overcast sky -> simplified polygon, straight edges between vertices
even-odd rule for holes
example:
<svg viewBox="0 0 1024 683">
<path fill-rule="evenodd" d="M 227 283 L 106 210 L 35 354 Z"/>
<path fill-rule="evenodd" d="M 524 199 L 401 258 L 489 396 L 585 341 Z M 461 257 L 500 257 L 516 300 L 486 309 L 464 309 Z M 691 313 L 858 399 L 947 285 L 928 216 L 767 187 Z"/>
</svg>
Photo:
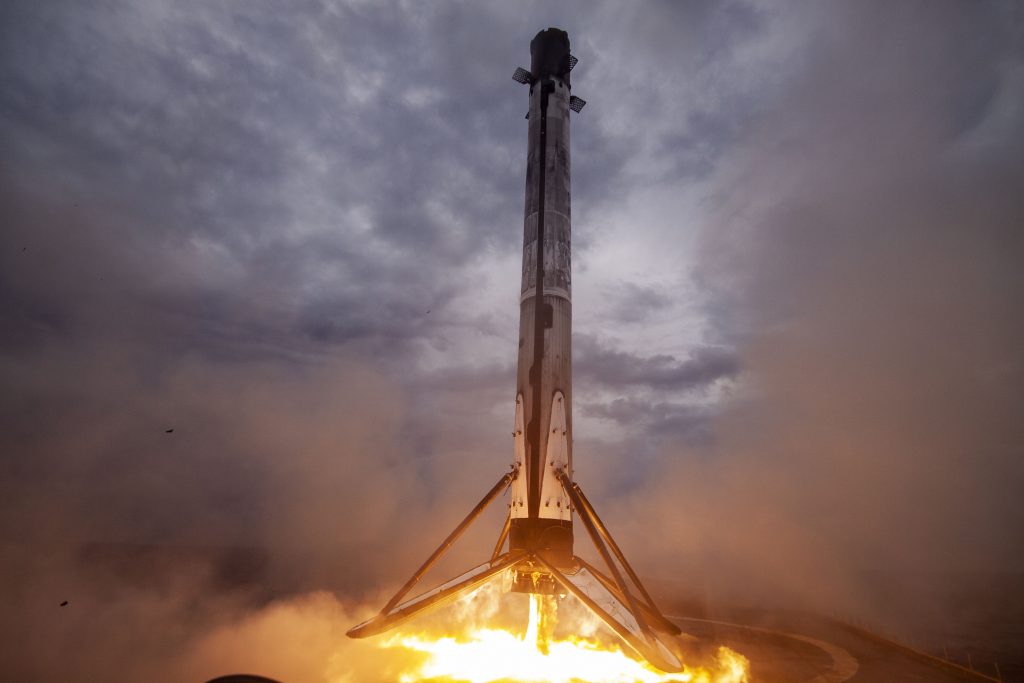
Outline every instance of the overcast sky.
<svg viewBox="0 0 1024 683">
<path fill-rule="evenodd" d="M 361 582 L 396 581 L 510 463 L 526 147 L 527 90 L 510 79 L 515 66 L 529 66 L 529 40 L 548 25 L 567 29 L 577 58 L 572 91 L 589 102 L 572 120 L 576 476 L 651 573 L 673 574 L 675 563 L 756 568 L 795 588 L 829 568 L 1022 566 L 1024 403 L 1024 23 L 1016 2 L 290 2 L 90 1 L 4 2 L 0 11 L 0 480 L 4 538 L 17 543 L 139 542 L 321 547 L 306 569 L 318 576 L 341 570 Z M 413 550 L 397 565 L 382 539 L 408 540 Z"/>
</svg>

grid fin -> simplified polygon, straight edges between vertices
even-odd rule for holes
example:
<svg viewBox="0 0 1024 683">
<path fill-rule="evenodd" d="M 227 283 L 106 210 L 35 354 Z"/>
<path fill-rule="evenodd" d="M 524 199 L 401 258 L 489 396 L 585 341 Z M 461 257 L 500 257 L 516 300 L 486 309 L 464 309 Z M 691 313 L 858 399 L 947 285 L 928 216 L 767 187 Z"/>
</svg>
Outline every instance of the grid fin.
<svg viewBox="0 0 1024 683">
<path fill-rule="evenodd" d="M 569 107 L 575 112 L 579 113 L 586 104 L 586 101 L 576 96 L 571 96 L 569 103 Z"/>
<path fill-rule="evenodd" d="M 521 67 L 517 67 L 513 75 L 513 80 L 514 80 L 522 84 L 528 84 L 532 83 L 533 78 L 530 72 L 526 70 Z"/>
</svg>

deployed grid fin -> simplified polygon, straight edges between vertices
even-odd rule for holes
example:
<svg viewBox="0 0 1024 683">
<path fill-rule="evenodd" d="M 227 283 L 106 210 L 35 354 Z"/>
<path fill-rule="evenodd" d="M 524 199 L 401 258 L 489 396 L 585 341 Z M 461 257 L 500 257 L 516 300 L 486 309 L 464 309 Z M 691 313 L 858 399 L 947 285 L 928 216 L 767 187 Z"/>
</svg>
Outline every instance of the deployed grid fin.
<svg viewBox="0 0 1024 683">
<path fill-rule="evenodd" d="M 575 112 L 579 113 L 586 104 L 586 101 L 576 96 L 570 96 L 569 107 Z"/>
<path fill-rule="evenodd" d="M 569 58 L 569 63 L 568 70 L 571 71 L 579 61 L 578 58 L 573 55 L 570 54 L 568 60 Z"/>
<path fill-rule="evenodd" d="M 513 80 L 514 80 L 522 84 L 530 84 L 533 80 L 532 76 L 530 72 L 521 67 L 517 67 L 513 75 Z"/>
</svg>

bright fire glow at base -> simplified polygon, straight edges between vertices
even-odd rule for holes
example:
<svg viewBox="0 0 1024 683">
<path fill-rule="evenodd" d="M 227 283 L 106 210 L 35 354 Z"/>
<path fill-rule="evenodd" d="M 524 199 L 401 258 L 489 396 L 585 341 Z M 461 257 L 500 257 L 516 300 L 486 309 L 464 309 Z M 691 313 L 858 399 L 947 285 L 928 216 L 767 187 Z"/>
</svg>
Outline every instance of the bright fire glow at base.
<svg viewBox="0 0 1024 683">
<path fill-rule="evenodd" d="M 397 635 L 380 643 L 385 648 L 401 648 L 424 655 L 416 668 L 402 673 L 401 683 L 431 682 L 436 683 L 497 683 L 501 682 L 534 683 L 745 683 L 749 680 L 749 664 L 745 657 L 725 647 L 718 648 L 715 665 L 711 668 L 688 668 L 680 673 L 666 674 L 626 654 L 617 646 L 577 637 L 555 639 L 545 634 L 545 623 L 553 616 L 545 611 L 543 596 L 530 596 L 530 618 L 526 634 L 520 635 L 505 630 L 485 628 L 473 629 L 460 636 Z"/>
</svg>

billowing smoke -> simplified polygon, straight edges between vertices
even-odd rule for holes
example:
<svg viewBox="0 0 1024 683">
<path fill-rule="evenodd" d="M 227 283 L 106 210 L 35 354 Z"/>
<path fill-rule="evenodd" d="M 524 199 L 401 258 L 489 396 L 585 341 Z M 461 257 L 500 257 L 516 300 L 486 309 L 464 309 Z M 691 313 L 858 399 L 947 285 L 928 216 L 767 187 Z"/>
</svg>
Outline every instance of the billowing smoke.
<svg viewBox="0 0 1024 683">
<path fill-rule="evenodd" d="M 701 228 L 699 276 L 721 333 L 736 344 L 742 375 L 714 421 L 712 446 L 698 449 L 681 442 L 664 446 L 658 482 L 623 510 L 638 550 L 649 549 L 649 567 L 686 567 L 694 579 L 690 590 L 708 600 L 811 607 L 911 633 L 924 623 L 969 620 L 965 606 L 996 598 L 1006 619 L 1020 618 L 1020 594 L 1013 589 L 1024 563 L 1018 540 L 1024 521 L 1019 492 L 1022 481 L 1024 302 L 1024 200 L 1012 187 L 1024 179 L 1023 90 L 1019 19 L 1002 26 L 957 4 L 916 15 L 914 21 L 884 22 L 875 8 L 847 6 L 818 34 L 818 46 L 723 167 L 727 180 Z M 645 535 L 647 517 L 659 519 L 655 536 Z M 659 543 L 668 524 L 674 543 Z M 982 42 L 966 39 L 977 31 L 990 37 Z"/>
</svg>

